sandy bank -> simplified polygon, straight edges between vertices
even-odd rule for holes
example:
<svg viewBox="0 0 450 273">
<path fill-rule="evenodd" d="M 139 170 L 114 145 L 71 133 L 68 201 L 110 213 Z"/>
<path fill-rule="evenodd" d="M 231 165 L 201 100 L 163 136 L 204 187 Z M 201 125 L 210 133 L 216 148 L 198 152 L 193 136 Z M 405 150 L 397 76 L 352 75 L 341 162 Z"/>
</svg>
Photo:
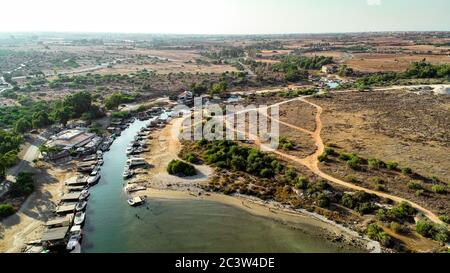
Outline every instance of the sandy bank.
<svg viewBox="0 0 450 273">
<path fill-rule="evenodd" d="M 194 189 L 195 192 L 189 191 L 158 189 L 149 189 L 144 193 L 150 198 L 162 199 L 195 200 L 200 200 L 218 202 L 223 204 L 230 205 L 243 210 L 253 215 L 266 218 L 272 220 L 313 235 L 320 235 L 327 239 L 337 243 L 344 244 L 374 252 L 381 252 L 379 244 L 359 235 L 359 234 L 333 222 L 325 219 L 322 216 L 304 211 L 296 211 L 289 209 L 283 208 L 275 202 L 268 203 L 249 196 L 230 196 L 219 194 L 202 192 L 199 196 L 199 191 Z"/>
</svg>

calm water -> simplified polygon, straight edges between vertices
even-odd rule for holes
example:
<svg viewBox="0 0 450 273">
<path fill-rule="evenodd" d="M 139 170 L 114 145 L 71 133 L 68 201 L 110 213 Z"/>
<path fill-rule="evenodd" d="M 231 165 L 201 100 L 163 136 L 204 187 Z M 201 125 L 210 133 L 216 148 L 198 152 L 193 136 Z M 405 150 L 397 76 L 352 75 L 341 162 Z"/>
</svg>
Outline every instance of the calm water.
<svg viewBox="0 0 450 273">
<path fill-rule="evenodd" d="M 337 252 L 344 251 L 317 236 L 308 235 L 271 220 L 255 216 L 237 208 L 219 203 L 207 201 L 187 200 L 149 199 L 147 205 L 137 208 L 129 207 L 126 202 L 126 196 L 123 191 L 123 184 L 122 173 L 126 158 L 125 151 L 135 134 L 145 123 L 137 120 L 114 142 L 109 152 L 104 155 L 105 164 L 102 168 L 102 178 L 98 185 L 92 188 L 87 210 L 86 224 L 84 228 L 85 235 L 82 248 L 84 252 Z"/>
</svg>

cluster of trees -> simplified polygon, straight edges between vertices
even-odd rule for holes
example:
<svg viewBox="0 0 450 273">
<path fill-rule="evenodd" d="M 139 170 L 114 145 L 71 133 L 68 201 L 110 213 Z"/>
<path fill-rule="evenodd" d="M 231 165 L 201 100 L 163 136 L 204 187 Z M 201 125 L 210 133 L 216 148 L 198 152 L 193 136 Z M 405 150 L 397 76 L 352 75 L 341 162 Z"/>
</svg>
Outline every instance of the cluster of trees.
<svg viewBox="0 0 450 273">
<path fill-rule="evenodd" d="M 419 220 L 416 224 L 416 231 L 423 236 L 429 238 L 431 238 L 442 243 L 446 243 L 450 242 L 450 231 L 447 226 L 434 224 L 427 220 Z"/>
<path fill-rule="evenodd" d="M 274 69 L 287 72 L 286 71 L 298 69 L 315 70 L 321 69 L 325 65 L 333 63 L 333 58 L 331 57 L 319 56 L 309 57 L 294 55 L 287 55 L 283 56 L 280 62 L 274 65 Z"/>
<path fill-rule="evenodd" d="M 295 147 L 296 146 L 295 143 L 286 137 L 285 136 L 281 136 L 283 137 L 280 137 L 279 144 L 281 149 L 289 151 L 289 150 L 293 150 Z"/>
<path fill-rule="evenodd" d="M 5 131 L 0 129 L 0 179 L 5 176 L 5 172 L 7 168 L 13 166 L 17 162 L 18 158 L 17 156 L 22 139 L 21 136 L 13 132 Z"/>
<path fill-rule="evenodd" d="M 341 204 L 346 207 L 354 210 L 358 212 L 363 215 L 372 213 L 379 209 L 380 208 L 371 201 L 374 197 L 374 196 L 364 192 L 357 192 L 353 194 L 345 193 L 343 194 L 341 200 Z"/>
<path fill-rule="evenodd" d="M 350 68 L 346 65 L 340 65 L 338 69 L 337 74 L 342 77 L 347 77 L 352 76 L 356 73 L 355 72 L 352 68 Z"/>
<path fill-rule="evenodd" d="M 414 218 L 417 212 L 417 210 L 412 207 L 409 203 L 405 202 L 402 202 L 390 209 L 379 209 L 377 212 L 377 218 L 382 221 L 389 222 L 398 222 L 402 223 L 405 222 L 414 223 Z"/>
<path fill-rule="evenodd" d="M 228 87 L 227 83 L 224 81 L 220 81 L 220 82 L 212 84 L 211 88 L 209 90 L 209 94 L 212 95 L 217 95 L 221 96 L 224 95 Z"/>
<path fill-rule="evenodd" d="M 245 53 L 243 49 L 239 47 L 225 47 L 227 48 L 223 48 L 219 51 L 211 52 L 207 52 L 203 53 L 203 55 L 212 59 L 220 59 L 237 58 L 244 57 L 245 55 Z"/>
<path fill-rule="evenodd" d="M 194 166 L 188 163 L 178 160 L 172 160 L 167 167 L 167 172 L 172 175 L 183 176 L 193 176 L 197 174 L 197 172 Z"/>
<path fill-rule="evenodd" d="M 281 172 L 283 170 L 283 166 L 279 163 L 277 159 L 267 154 L 260 152 L 259 150 L 240 146 L 236 142 L 225 140 L 208 143 L 204 139 L 196 144 L 201 145 L 206 145 L 205 160 L 204 160 L 207 164 L 211 164 L 224 169 L 229 169 L 237 171 L 242 171 L 263 178 L 270 178 Z"/>
<path fill-rule="evenodd" d="M 54 89 L 63 87 L 64 86 L 71 88 L 76 88 L 80 89 L 84 88 L 88 85 L 98 85 L 106 83 L 115 83 L 126 80 L 130 80 L 130 76 L 126 74 L 107 74 L 103 75 L 97 74 L 91 74 L 89 73 L 85 75 L 65 76 L 67 75 L 57 75 L 59 77 L 49 83 L 49 87 Z"/>
<path fill-rule="evenodd" d="M 85 91 L 69 95 L 62 100 L 53 101 L 49 102 L 45 101 L 19 100 L 22 105 L 18 106 L 4 107 L 0 108 L 0 127 L 13 129 L 18 133 L 24 133 L 33 128 L 41 128 L 59 122 L 65 125 L 70 119 L 77 118 L 81 118 L 85 120 L 91 120 L 103 116 L 104 114 L 98 105 L 93 104 L 93 99 L 90 93 Z"/>
<path fill-rule="evenodd" d="M 393 242 L 392 239 L 381 227 L 374 223 L 370 224 L 369 224 L 367 228 L 367 234 L 370 239 L 380 242 L 382 245 L 386 247 L 390 247 L 391 246 Z"/>
<path fill-rule="evenodd" d="M 114 92 L 114 93 L 106 98 L 104 102 L 106 108 L 110 110 L 117 109 L 120 104 L 134 102 L 139 96 L 139 94 L 128 94 L 121 92 Z"/>
<path fill-rule="evenodd" d="M 300 89 L 285 91 L 287 92 L 281 92 L 277 95 L 283 98 L 293 98 L 301 96 L 310 95 L 316 94 L 318 91 L 314 88 L 298 88 Z"/>
<path fill-rule="evenodd" d="M 291 55 L 283 56 L 280 62 L 273 65 L 272 66 L 273 71 L 280 72 L 284 73 L 285 81 L 290 82 L 297 82 L 304 79 L 308 78 L 308 72 L 305 70 L 311 70 L 320 69 L 324 65 L 332 63 L 333 61 L 332 57 L 316 56 L 311 58 L 303 56 Z"/>
<path fill-rule="evenodd" d="M 395 84 L 398 80 L 405 79 L 424 79 L 431 78 L 450 79 L 450 64 L 433 65 L 425 60 L 418 62 L 413 62 L 408 70 L 404 72 L 399 72 L 377 73 L 366 76 L 357 80 L 355 84 L 357 88 L 363 89 L 369 87 L 373 85 Z"/>
</svg>

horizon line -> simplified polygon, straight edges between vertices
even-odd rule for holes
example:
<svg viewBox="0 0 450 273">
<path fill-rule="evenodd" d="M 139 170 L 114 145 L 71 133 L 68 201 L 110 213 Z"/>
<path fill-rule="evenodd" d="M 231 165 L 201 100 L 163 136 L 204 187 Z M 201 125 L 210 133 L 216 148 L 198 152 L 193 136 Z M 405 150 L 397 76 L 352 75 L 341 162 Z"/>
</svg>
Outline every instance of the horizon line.
<svg viewBox="0 0 450 273">
<path fill-rule="evenodd" d="M 376 33 L 430 33 L 434 32 L 443 33 L 450 33 L 450 30 L 382 30 L 360 31 L 342 31 L 320 32 L 296 32 L 274 33 L 182 33 L 160 32 L 138 32 L 106 31 L 74 31 L 70 30 L 68 31 L 46 30 L 30 30 L 10 31 L 6 31 L 0 30 L 0 34 L 30 34 L 34 33 L 57 34 L 124 34 L 147 35 L 163 35 L 186 36 L 266 36 L 289 35 L 313 35 L 336 34 L 353 34 Z"/>
</svg>

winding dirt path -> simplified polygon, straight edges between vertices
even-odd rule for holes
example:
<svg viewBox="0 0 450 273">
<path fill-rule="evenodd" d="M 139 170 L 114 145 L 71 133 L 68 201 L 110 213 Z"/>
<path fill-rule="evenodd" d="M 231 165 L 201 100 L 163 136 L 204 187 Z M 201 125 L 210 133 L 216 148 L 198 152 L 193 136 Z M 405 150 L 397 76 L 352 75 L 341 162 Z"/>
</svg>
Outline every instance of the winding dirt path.
<svg viewBox="0 0 450 273">
<path fill-rule="evenodd" d="M 271 118 L 274 121 L 299 131 L 309 134 L 314 141 L 317 148 L 314 153 L 304 158 L 299 158 L 285 153 L 279 150 L 271 150 L 271 152 L 285 158 L 286 159 L 300 164 L 306 167 L 311 171 L 318 176 L 335 184 L 357 191 L 361 191 L 378 196 L 378 197 L 390 199 L 396 202 L 406 202 L 426 216 L 429 219 L 433 222 L 439 224 L 443 224 L 443 223 L 436 214 L 416 203 L 401 197 L 369 189 L 349 183 L 334 177 L 320 170 L 318 157 L 324 152 L 325 146 L 321 137 L 321 133 L 323 126 L 321 119 L 321 115 L 323 111 L 322 107 L 307 100 L 310 96 L 304 96 L 292 99 L 291 99 L 265 107 L 268 109 L 295 101 L 300 101 L 308 104 L 312 106 L 316 109 L 316 114 L 315 118 L 316 128 L 314 132 L 308 130 L 282 121 Z M 240 114 L 253 111 L 257 111 L 257 109 L 247 109 L 236 114 Z M 252 136 L 257 140 L 256 144 L 261 145 L 259 138 L 256 136 Z M 337 92 L 342 93 L 352 92 L 355 90 L 346 90 L 342 91 Z M 394 87 L 391 89 L 396 89 L 400 87 Z M 233 125 L 233 130 L 237 132 Z M 265 114 L 269 118 L 271 117 Z"/>
<path fill-rule="evenodd" d="M 422 213 L 428 218 L 435 223 L 441 224 L 443 223 L 436 214 L 418 204 L 401 197 L 378 191 L 372 190 L 349 183 L 329 175 L 320 170 L 319 165 L 318 156 L 324 152 L 325 148 L 323 141 L 321 137 L 321 132 L 323 127 L 321 119 L 321 115 L 323 111 L 322 107 L 306 100 L 308 96 L 298 98 L 296 99 L 308 104 L 316 108 L 317 111 L 315 119 L 316 123 L 316 129 L 311 135 L 317 148 L 314 154 L 304 158 L 299 158 L 282 152 L 278 150 L 272 152 L 283 157 L 298 163 L 306 167 L 318 176 L 331 182 L 354 190 L 367 192 L 367 193 L 376 195 L 380 197 L 390 199 L 396 202 L 406 202 Z M 296 129 L 296 126 L 288 126 L 295 129 Z M 278 121 L 279 122 L 286 125 L 287 123 Z M 298 130 L 303 132 L 306 130 L 304 129 Z"/>
</svg>

